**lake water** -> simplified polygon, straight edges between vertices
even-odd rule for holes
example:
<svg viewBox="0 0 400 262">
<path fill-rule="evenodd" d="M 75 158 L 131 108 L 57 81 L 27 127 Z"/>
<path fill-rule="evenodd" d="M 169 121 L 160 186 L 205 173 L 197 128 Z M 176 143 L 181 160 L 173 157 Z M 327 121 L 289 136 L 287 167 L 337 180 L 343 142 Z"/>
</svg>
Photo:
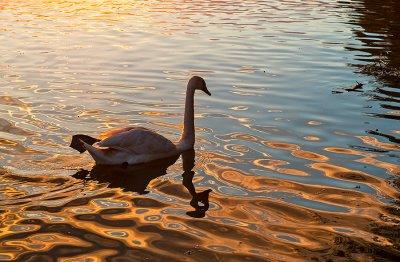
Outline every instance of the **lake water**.
<svg viewBox="0 0 400 262">
<path fill-rule="evenodd" d="M 399 1 L 356 0 L 352 1 L 248 0 L 194 1 L 126 0 L 0 0 L 0 163 L 2 167 L 0 177 L 0 261 L 74 261 L 191 260 L 203 261 L 310 260 L 396 260 L 400 258 L 400 193 L 400 25 L 398 21 Z M 179 159 L 168 159 L 155 165 L 124 168 L 92 168 L 94 163 L 87 154 L 80 154 L 68 147 L 72 134 L 81 133 L 94 136 L 107 129 L 129 125 L 140 125 L 151 128 L 171 139 L 180 137 L 186 81 L 193 75 L 199 75 L 205 78 L 212 96 L 196 93 L 196 152 L 188 152 Z M 358 82 L 365 84 L 359 89 L 351 89 Z"/>
</svg>

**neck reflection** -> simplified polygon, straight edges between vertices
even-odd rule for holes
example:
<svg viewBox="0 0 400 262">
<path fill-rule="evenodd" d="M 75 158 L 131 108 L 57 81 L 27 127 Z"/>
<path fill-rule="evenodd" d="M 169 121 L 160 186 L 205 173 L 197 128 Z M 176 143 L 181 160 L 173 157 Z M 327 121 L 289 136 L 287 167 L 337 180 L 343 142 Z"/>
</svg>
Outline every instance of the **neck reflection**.
<svg viewBox="0 0 400 262">
<path fill-rule="evenodd" d="M 192 217 L 199 218 L 204 217 L 206 212 L 209 208 L 209 194 L 212 190 L 210 189 L 205 190 L 199 193 L 196 192 L 193 182 L 193 180 L 195 173 L 192 169 L 195 165 L 195 153 L 194 149 L 182 152 L 182 157 L 183 167 L 184 173 L 182 174 L 183 180 L 182 184 L 187 188 L 192 197 L 190 204 L 196 210 L 186 212 L 186 214 Z"/>
<path fill-rule="evenodd" d="M 128 166 L 115 166 L 95 165 L 90 171 L 82 169 L 73 175 L 73 177 L 85 181 L 95 181 L 101 183 L 108 183 L 108 188 L 120 188 L 124 191 L 128 191 L 135 192 L 139 194 L 146 194 L 150 191 L 146 190 L 150 182 L 154 179 L 165 175 L 169 166 L 173 165 L 179 157 L 179 155 L 176 156 L 144 164 Z M 195 173 L 192 169 L 195 165 L 195 151 L 192 149 L 182 153 L 183 174 L 182 175 L 183 179 L 182 184 L 189 192 L 192 197 L 190 204 L 195 210 L 186 212 L 187 215 L 196 218 L 204 217 L 206 212 L 209 208 L 209 199 L 210 188 L 197 194 L 193 181 Z"/>
</svg>

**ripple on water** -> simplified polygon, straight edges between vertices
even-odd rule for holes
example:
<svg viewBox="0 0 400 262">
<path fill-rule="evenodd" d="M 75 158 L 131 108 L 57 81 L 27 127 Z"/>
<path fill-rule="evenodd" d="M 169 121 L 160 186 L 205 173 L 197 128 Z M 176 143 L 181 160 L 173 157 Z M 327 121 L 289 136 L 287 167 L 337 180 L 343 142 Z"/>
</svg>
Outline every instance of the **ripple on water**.
<svg viewBox="0 0 400 262">
<path fill-rule="evenodd" d="M 399 229 L 399 131 L 396 124 L 399 119 L 398 78 L 399 59 L 396 18 L 400 11 L 396 1 L 378 2 L 359 0 L 350 2 L 285 0 L 163 1 L 16 0 L 1 2 L 0 72 L 0 164 L 8 170 L 0 169 L 0 260 L 86 261 L 195 260 L 259 261 L 272 260 L 373 260 L 398 261 L 400 256 Z M 68 147 L 72 134 L 83 133 L 95 136 L 109 129 L 132 124 L 150 127 L 172 139 L 179 137 L 183 115 L 185 83 L 192 74 L 205 77 L 212 97 L 196 94 L 196 161 L 187 166 L 181 159 L 163 171 L 149 169 L 114 171 L 104 174 L 93 172 L 91 158 L 85 154 L 79 155 Z M 347 91 L 357 81 L 364 84 L 359 92 Z"/>
</svg>

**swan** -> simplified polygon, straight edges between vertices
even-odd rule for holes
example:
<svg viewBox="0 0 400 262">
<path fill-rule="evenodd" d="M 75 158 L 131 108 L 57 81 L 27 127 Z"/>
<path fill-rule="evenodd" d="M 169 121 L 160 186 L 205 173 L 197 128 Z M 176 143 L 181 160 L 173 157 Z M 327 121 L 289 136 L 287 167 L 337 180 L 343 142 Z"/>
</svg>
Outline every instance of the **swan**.
<svg viewBox="0 0 400 262">
<path fill-rule="evenodd" d="M 158 159 L 167 158 L 176 155 L 193 148 L 195 141 L 194 114 L 194 95 L 196 90 L 200 90 L 211 96 L 204 79 L 198 76 L 194 76 L 188 81 L 186 94 L 184 118 L 182 135 L 179 140 L 175 143 L 161 135 L 147 128 L 134 126 L 111 130 L 100 134 L 99 139 L 80 134 L 72 136 L 71 147 L 82 153 L 87 150 L 94 160 L 99 165 L 131 165 L 150 162 Z"/>
</svg>

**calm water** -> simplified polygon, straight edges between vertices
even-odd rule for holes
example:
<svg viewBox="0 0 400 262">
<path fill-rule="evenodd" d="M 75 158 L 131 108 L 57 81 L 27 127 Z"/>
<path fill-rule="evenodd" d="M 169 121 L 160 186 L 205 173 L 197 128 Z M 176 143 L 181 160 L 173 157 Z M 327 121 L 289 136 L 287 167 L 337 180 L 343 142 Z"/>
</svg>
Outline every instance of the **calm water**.
<svg viewBox="0 0 400 262">
<path fill-rule="evenodd" d="M 0 163 L 3 167 L 0 176 L 0 260 L 37 261 L 100 261 L 107 258 L 111 261 L 144 260 L 260 260 L 366 260 L 376 258 L 395 260 L 400 258 L 399 202 L 400 170 L 400 25 L 397 18 L 400 11 L 398 1 L 371 1 L 232 0 L 228 1 L 138 0 L 0 0 Z M 193 74 L 204 76 L 213 95 L 196 94 L 196 115 L 197 137 L 195 152 L 188 152 L 179 159 L 167 159 L 156 164 L 127 168 L 93 168 L 93 162 L 86 154 L 80 155 L 68 147 L 71 135 L 78 133 L 93 135 L 108 129 L 132 124 L 150 127 L 172 139 L 180 135 L 186 81 Z M 363 89 L 349 90 L 357 81 L 363 83 Z"/>
</svg>

